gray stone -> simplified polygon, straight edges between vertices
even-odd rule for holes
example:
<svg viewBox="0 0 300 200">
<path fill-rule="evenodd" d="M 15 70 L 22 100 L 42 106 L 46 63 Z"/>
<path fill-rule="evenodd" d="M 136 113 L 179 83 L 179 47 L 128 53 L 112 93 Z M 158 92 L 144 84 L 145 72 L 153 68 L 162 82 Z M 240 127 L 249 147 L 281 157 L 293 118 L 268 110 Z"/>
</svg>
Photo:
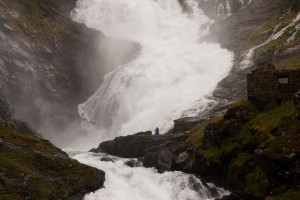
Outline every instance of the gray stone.
<svg viewBox="0 0 300 200">
<path fill-rule="evenodd" d="M 145 167 L 154 167 L 159 171 L 157 172 L 162 173 L 171 169 L 173 158 L 174 156 L 172 152 L 167 149 L 163 149 L 163 150 L 156 152 L 151 152 L 146 154 L 143 165 Z"/>
<path fill-rule="evenodd" d="M 187 153 L 187 151 L 185 151 L 181 153 L 176 157 L 175 162 L 176 164 L 180 164 L 184 163 L 188 161 L 190 157 L 190 154 Z"/>
</svg>

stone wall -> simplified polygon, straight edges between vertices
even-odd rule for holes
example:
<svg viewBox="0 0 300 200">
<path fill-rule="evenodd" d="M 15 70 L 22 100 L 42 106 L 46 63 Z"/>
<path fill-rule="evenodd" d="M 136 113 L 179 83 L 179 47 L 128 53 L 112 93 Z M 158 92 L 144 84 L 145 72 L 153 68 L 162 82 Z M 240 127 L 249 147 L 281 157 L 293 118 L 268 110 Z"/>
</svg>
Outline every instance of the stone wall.
<svg viewBox="0 0 300 200">
<path fill-rule="evenodd" d="M 248 85 L 247 84 L 248 94 L 248 99 L 251 100 L 256 97 L 261 96 L 267 99 L 272 101 L 274 100 L 278 102 L 289 100 L 293 99 L 295 93 L 300 90 L 300 70 L 272 70 L 256 70 L 251 73 L 247 75 L 247 79 Z"/>
</svg>

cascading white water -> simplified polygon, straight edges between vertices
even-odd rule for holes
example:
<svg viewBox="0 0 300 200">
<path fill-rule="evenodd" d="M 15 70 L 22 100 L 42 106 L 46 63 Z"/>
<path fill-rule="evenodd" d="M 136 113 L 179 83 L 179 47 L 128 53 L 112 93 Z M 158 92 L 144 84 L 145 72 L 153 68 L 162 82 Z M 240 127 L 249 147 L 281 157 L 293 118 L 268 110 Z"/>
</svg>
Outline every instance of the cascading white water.
<svg viewBox="0 0 300 200">
<path fill-rule="evenodd" d="M 178 0 L 79 0 L 76 8 L 72 14 L 72 19 L 85 24 L 90 27 L 103 31 L 106 35 L 123 39 L 130 40 L 140 43 L 142 47 L 141 51 L 134 60 L 127 64 L 120 66 L 115 70 L 105 76 L 104 81 L 96 93 L 85 102 L 79 106 L 79 113 L 88 123 L 93 125 L 103 135 L 102 139 L 108 139 L 118 135 L 125 135 L 144 130 L 152 130 L 157 126 L 165 133 L 173 124 L 173 120 L 182 117 L 184 111 L 197 107 L 194 111 L 188 111 L 189 115 L 196 115 L 210 101 L 204 97 L 212 92 L 219 81 L 227 75 L 232 65 L 232 53 L 222 48 L 218 44 L 200 43 L 199 39 L 204 35 L 209 34 L 208 26 L 204 26 L 212 23 L 197 6 L 197 0 L 187 0 L 191 13 L 183 13 L 182 9 Z M 204 30 L 200 27 L 208 27 Z"/>
<path fill-rule="evenodd" d="M 289 28 L 294 27 L 296 33 L 298 32 L 298 28 L 300 25 L 298 24 L 300 20 L 300 12 L 298 12 L 295 18 L 286 26 L 279 30 L 278 29 L 282 24 L 282 22 L 281 22 L 277 25 L 274 27 L 272 35 L 266 40 L 262 43 L 256 46 L 249 50 L 245 53 L 243 61 L 241 63 L 241 69 L 244 69 L 249 67 L 253 64 L 253 60 L 252 58 L 256 50 L 263 46 L 268 44 L 273 41 L 276 40 L 284 34 Z M 289 43 L 293 38 L 293 34 L 289 39 L 288 37 L 287 43 Z"/>
<path fill-rule="evenodd" d="M 115 162 L 107 162 L 101 161 L 101 157 L 108 156 L 104 154 L 100 154 L 77 152 L 68 151 L 69 155 L 73 158 L 76 159 L 82 163 L 104 170 L 106 174 L 106 179 L 104 184 L 104 188 L 85 196 L 84 200 L 129 200 L 127 199 L 136 200 L 210 200 L 230 193 L 221 188 L 218 188 L 211 184 L 204 185 L 199 179 L 192 175 L 185 174 L 181 172 L 167 172 L 163 174 L 157 173 L 155 169 L 151 168 L 146 169 L 142 167 L 131 168 L 123 164 L 129 160 L 115 157 L 111 157 Z M 213 194 L 210 190 L 213 189 Z"/>
</svg>

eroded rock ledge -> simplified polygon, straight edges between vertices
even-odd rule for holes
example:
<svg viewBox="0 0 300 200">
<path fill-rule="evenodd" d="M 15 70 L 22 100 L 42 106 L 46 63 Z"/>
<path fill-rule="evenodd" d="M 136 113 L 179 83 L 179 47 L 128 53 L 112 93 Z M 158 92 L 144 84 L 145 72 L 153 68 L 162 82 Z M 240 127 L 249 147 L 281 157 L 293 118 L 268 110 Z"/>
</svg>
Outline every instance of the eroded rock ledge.
<svg viewBox="0 0 300 200">
<path fill-rule="evenodd" d="M 143 162 L 143 166 L 148 167 L 153 167 L 157 168 L 159 172 L 174 170 L 181 168 L 185 168 L 189 161 L 191 153 L 186 150 L 184 146 L 185 141 L 188 136 L 182 133 L 162 135 L 158 136 L 153 136 L 150 130 L 147 132 L 143 132 L 133 135 L 118 137 L 111 141 L 107 141 L 100 144 L 98 148 L 90 150 L 93 152 L 101 152 L 116 156 L 127 158 L 140 158 Z"/>
</svg>

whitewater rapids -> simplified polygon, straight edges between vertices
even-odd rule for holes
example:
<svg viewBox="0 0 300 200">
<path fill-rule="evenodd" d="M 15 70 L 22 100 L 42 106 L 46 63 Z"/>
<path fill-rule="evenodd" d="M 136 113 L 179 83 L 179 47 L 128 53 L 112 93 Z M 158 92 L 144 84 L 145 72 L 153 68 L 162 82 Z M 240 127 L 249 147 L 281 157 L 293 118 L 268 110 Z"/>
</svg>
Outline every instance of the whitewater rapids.
<svg viewBox="0 0 300 200">
<path fill-rule="evenodd" d="M 187 0 L 189 13 L 184 12 L 178 0 L 79 0 L 75 9 L 71 15 L 72 19 L 103 32 L 108 36 L 136 42 L 141 45 L 141 50 L 132 61 L 117 68 L 105 76 L 103 82 L 98 91 L 79 107 L 80 116 L 86 121 L 85 125 L 96 130 L 97 136 L 92 145 L 96 146 L 101 141 L 114 138 L 116 136 L 132 134 L 140 131 L 149 130 L 159 127 L 163 134 L 173 126 L 173 120 L 187 116 L 195 116 L 204 109 L 206 105 L 212 101 L 206 98 L 215 88 L 218 82 L 228 75 L 232 65 L 233 53 L 221 48 L 219 44 L 201 42 L 203 37 L 209 35 L 209 28 L 213 21 L 205 16 L 199 7 L 197 0 Z"/>
<path fill-rule="evenodd" d="M 101 161 L 101 158 L 109 156 L 104 154 L 87 153 L 83 152 L 67 151 L 72 158 L 76 159 L 82 163 L 92 166 L 105 171 L 106 175 L 105 174 L 106 179 L 104 184 L 104 188 L 85 196 L 84 200 L 129 200 L 127 199 L 136 200 L 209 200 L 229 194 L 229 192 L 223 189 L 215 187 L 213 184 L 204 184 L 198 179 L 192 175 L 185 174 L 181 172 L 167 172 L 163 174 L 159 174 L 154 168 L 150 168 L 136 167 L 134 168 L 128 167 L 124 163 L 129 160 L 111 156 L 109 157 L 115 161 L 113 162 L 107 162 Z"/>
</svg>

